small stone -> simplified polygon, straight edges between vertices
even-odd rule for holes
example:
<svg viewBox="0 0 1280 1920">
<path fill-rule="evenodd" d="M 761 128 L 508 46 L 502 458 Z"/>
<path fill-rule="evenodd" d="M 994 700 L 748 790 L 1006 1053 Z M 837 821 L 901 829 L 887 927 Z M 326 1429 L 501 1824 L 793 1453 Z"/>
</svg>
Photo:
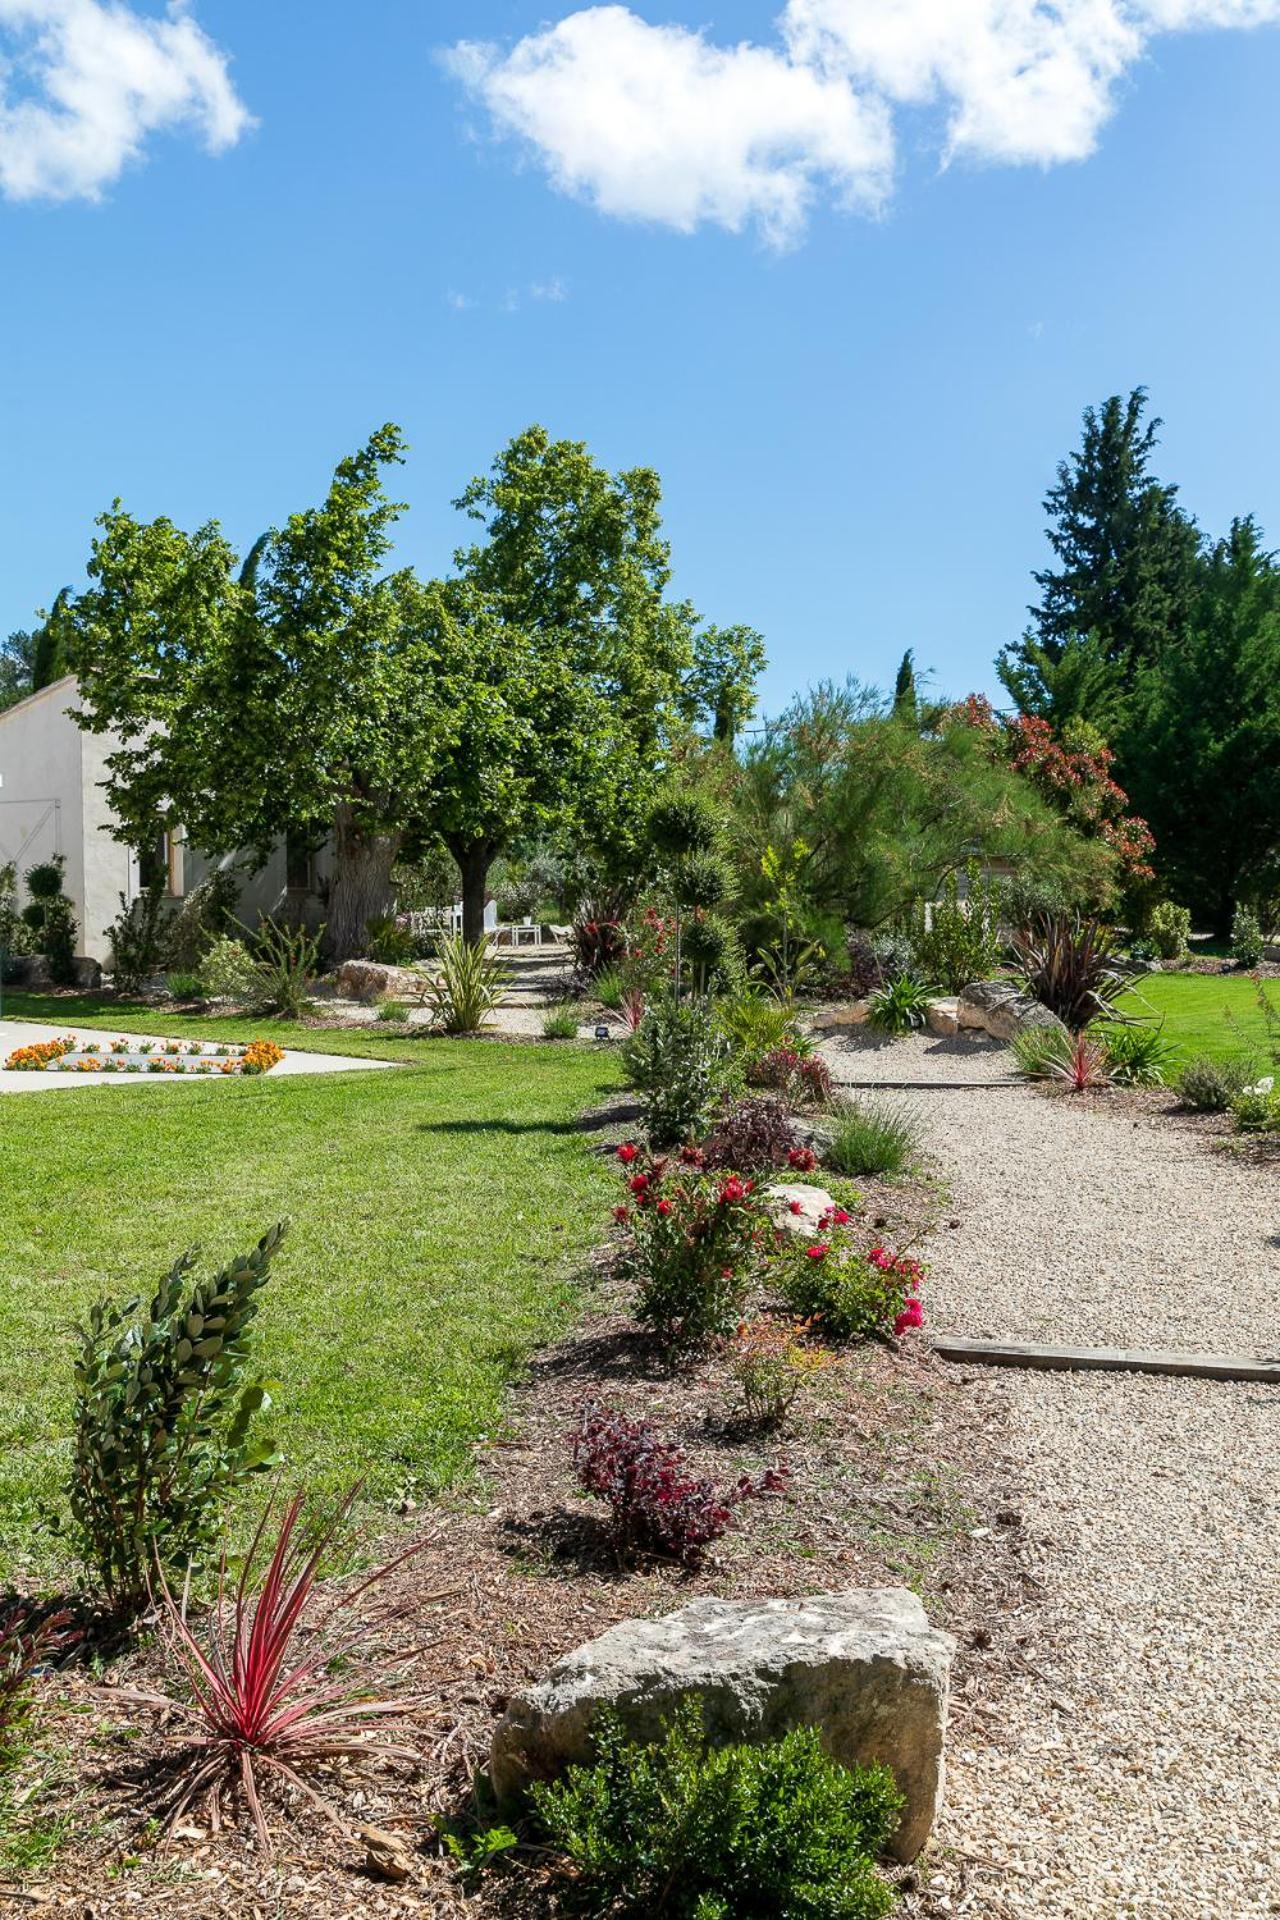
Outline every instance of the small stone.
<svg viewBox="0 0 1280 1920">
<path fill-rule="evenodd" d="M 376 1878 L 401 1885 L 411 1877 L 413 1869 L 412 1857 L 403 1839 L 387 1831 L 371 1827 L 358 1828 L 358 1837 L 366 1848 L 365 1871 Z"/>
</svg>

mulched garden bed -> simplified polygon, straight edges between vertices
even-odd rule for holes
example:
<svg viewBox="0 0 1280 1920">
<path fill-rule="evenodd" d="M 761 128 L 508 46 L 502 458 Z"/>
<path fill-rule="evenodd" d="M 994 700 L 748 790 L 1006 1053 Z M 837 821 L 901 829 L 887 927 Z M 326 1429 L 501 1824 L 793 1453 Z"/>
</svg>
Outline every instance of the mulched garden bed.
<svg viewBox="0 0 1280 1920">
<path fill-rule="evenodd" d="M 422 1752 L 422 1766 L 343 1774 L 327 1783 L 335 1822 L 299 1798 L 270 1800 L 275 1859 L 262 1860 L 241 1806 L 218 1833 L 193 1815 L 161 1846 L 155 1816 L 172 1747 L 161 1719 L 124 1696 L 173 1686 L 153 1646 L 107 1663 L 98 1676 L 80 1664 L 47 1687 L 34 1750 L 17 1775 L 20 1830 L 62 1838 L 45 1867 L 28 1873 L 15 1911 L 102 1920 L 115 1914 L 254 1917 L 471 1913 L 478 1920 L 534 1919 L 573 1910 L 564 1872 L 534 1849 L 466 1888 L 440 1842 L 439 1818 L 468 1814 L 472 1778 L 509 1696 L 570 1649 L 627 1616 L 665 1613 L 702 1594 L 788 1596 L 854 1586 L 909 1584 L 960 1642 L 952 1739 L 972 1716 L 990 1716 L 1004 1670 L 1022 1660 L 1035 1593 L 1020 1564 L 1021 1515 L 1003 1449 L 1002 1400 L 987 1377 L 935 1362 L 921 1339 L 845 1352 L 812 1379 L 790 1422 L 775 1436 L 743 1429 L 734 1413 L 735 1391 L 725 1360 L 715 1355 L 674 1373 L 637 1331 L 604 1256 L 589 1313 L 571 1336 L 537 1355 L 511 1401 L 506 1429 L 477 1449 L 477 1479 L 466 1497 L 390 1521 L 379 1550 L 389 1556 L 418 1536 L 423 1550 L 368 1597 L 369 1628 L 348 1671 L 368 1674 L 371 1688 L 402 1691 L 410 1707 L 395 1735 Z M 619 1565 L 602 1527 L 602 1508 L 578 1492 L 568 1445 L 582 1405 L 591 1399 L 652 1420 L 687 1450 L 694 1469 L 723 1482 L 781 1463 L 791 1474 L 786 1493 L 742 1504 L 733 1529 L 695 1573 L 670 1564 Z M 937 1211 L 936 1194 L 922 1186 L 861 1184 L 868 1215 L 892 1234 Z M 363 1824 L 397 1835 L 410 1857 L 410 1879 L 391 1885 L 367 1868 Z M 903 1875 L 903 1915 L 943 1913 L 910 1870 Z M 390 1596 L 400 1609 L 390 1625 L 382 1616 Z"/>
</svg>

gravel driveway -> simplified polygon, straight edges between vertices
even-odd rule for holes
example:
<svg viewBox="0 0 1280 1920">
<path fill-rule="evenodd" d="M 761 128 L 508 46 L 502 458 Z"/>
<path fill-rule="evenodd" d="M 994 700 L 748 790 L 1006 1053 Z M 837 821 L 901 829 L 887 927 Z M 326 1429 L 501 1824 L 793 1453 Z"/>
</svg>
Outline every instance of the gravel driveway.
<svg viewBox="0 0 1280 1920">
<path fill-rule="evenodd" d="M 967 1716 L 951 1753 L 947 1810 L 929 1888 L 938 1912 L 1101 1920 L 1254 1920 L 1280 1912 L 1280 1392 L 1266 1387 L 1120 1376 L 1000 1372 L 976 1378 L 1004 1407 L 1028 1567 L 1041 1589 L 1015 1631 L 1033 1635 L 1013 1663 L 1024 1672 L 993 1701 L 994 1714 Z M 929 1301 L 934 1323 L 955 1332 L 1065 1343 L 1276 1352 L 1280 1281 L 1280 1182 L 1273 1171 L 1226 1162 L 1189 1136 L 1101 1101 L 1056 1100 L 1026 1088 L 952 1087 L 908 1095 L 953 1192 L 962 1227 L 935 1240 Z M 886 1049 L 843 1039 L 823 1045 L 838 1080 L 921 1080 L 952 1071 L 955 1080 L 994 1077 L 987 1051 L 920 1038 Z"/>
</svg>

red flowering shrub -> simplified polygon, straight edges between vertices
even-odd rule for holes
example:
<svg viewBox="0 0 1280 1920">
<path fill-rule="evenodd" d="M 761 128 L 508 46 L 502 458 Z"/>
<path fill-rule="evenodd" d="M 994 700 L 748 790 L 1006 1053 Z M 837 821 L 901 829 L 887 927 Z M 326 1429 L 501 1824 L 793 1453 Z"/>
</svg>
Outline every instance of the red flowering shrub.
<svg viewBox="0 0 1280 1920">
<path fill-rule="evenodd" d="M 790 1118 L 784 1101 L 776 1096 L 746 1096 L 722 1112 L 703 1147 L 706 1166 L 752 1173 L 764 1173 L 785 1167 L 795 1143 Z"/>
<path fill-rule="evenodd" d="M 635 1315 L 670 1348 L 698 1346 L 716 1334 L 729 1333 L 740 1318 L 752 1267 L 774 1232 L 767 1210 L 755 1196 L 753 1181 L 734 1174 L 713 1174 L 683 1159 L 656 1158 L 628 1174 L 629 1203 L 614 1213 L 627 1232 L 622 1266 L 636 1284 Z"/>
<path fill-rule="evenodd" d="M 847 1229 L 853 1224 L 844 1209 L 832 1208 L 820 1218 L 815 1239 L 809 1242 L 791 1235 L 780 1248 L 776 1272 L 778 1289 L 792 1311 L 835 1341 L 845 1342 L 899 1335 L 923 1325 L 923 1308 L 919 1293 L 925 1270 L 909 1253 L 897 1253 L 879 1243 L 868 1249 L 858 1246 Z"/>
<path fill-rule="evenodd" d="M 618 1411 L 591 1404 L 584 1408 L 572 1447 L 577 1478 L 586 1491 L 608 1502 L 613 1533 L 620 1552 L 648 1551 L 672 1557 L 687 1565 L 697 1565 L 706 1546 L 723 1535 L 740 1500 L 782 1490 L 787 1476 L 779 1469 L 769 1469 L 755 1481 L 744 1475 L 731 1489 L 692 1474 L 682 1449 L 661 1437 L 649 1421 L 634 1422 Z"/>
<path fill-rule="evenodd" d="M 775 1090 L 794 1102 L 818 1105 L 827 1104 L 832 1093 L 832 1076 L 826 1062 L 816 1055 L 806 1055 L 793 1048 L 786 1046 L 774 1049 L 763 1057 L 749 1075 L 752 1083 Z"/>
<path fill-rule="evenodd" d="M 788 1154 L 788 1165 L 790 1170 L 798 1172 L 813 1172 L 817 1166 L 817 1156 L 812 1148 L 805 1146 L 797 1146 L 792 1148 Z"/>
</svg>

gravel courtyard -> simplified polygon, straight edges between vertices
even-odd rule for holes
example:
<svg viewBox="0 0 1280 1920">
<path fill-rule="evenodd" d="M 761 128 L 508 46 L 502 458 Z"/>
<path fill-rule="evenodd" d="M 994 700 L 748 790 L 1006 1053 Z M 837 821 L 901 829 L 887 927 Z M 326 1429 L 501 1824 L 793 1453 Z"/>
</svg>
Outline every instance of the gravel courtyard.
<svg viewBox="0 0 1280 1920">
<path fill-rule="evenodd" d="M 1280 1395 L 1266 1387 L 1105 1375 L 992 1372 L 976 1381 L 1005 1411 L 1032 1603 L 995 1629 L 1025 1640 L 996 1714 L 965 1714 L 953 1746 L 940 1856 L 926 1911 L 1002 1916 L 1160 1916 L 1162 1920 L 1251 1920 L 1280 1911 Z M 1280 1186 L 1273 1171 L 1228 1162 L 1191 1136 L 1103 1101 L 1053 1099 L 1027 1088 L 953 1084 L 1000 1077 L 1004 1055 L 985 1044 L 914 1038 L 889 1047 L 843 1036 L 822 1047 L 839 1081 L 948 1081 L 947 1089 L 890 1095 L 913 1104 L 953 1195 L 961 1227 L 934 1240 L 929 1301 L 933 1325 L 955 1333 L 1059 1343 L 1273 1353 L 1280 1295 Z"/>
</svg>

